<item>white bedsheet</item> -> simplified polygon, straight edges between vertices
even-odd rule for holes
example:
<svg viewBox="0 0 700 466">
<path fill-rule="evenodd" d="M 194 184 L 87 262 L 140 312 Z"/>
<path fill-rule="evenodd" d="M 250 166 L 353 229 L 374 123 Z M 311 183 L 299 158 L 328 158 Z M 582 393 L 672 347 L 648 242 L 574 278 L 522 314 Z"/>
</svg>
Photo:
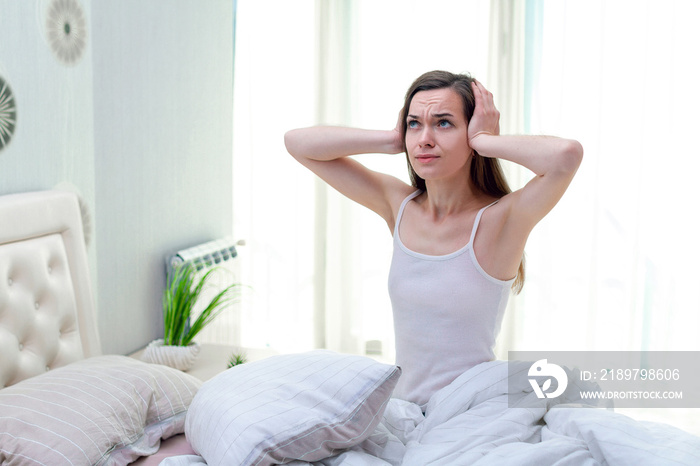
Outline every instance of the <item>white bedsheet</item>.
<svg viewBox="0 0 700 466">
<path fill-rule="evenodd" d="M 565 466 L 622 465 L 700 465 L 700 438 L 666 424 L 637 421 L 607 409 L 582 406 L 574 395 L 579 390 L 572 386 L 561 396 L 547 406 L 508 408 L 508 362 L 494 361 L 475 366 L 432 397 L 426 408 L 425 417 L 417 405 L 397 399 L 391 400 L 384 414 L 383 421 L 370 438 L 352 450 L 313 465 L 347 466 L 510 465 L 550 465 Z M 511 390 L 519 406 L 530 406 L 536 398 L 525 376 L 530 363 L 524 364 L 523 376 Z M 205 461 L 199 456 L 169 458 L 160 464 L 166 466 L 204 465 Z M 311 464 L 297 461 L 289 464 L 299 466 Z"/>
</svg>

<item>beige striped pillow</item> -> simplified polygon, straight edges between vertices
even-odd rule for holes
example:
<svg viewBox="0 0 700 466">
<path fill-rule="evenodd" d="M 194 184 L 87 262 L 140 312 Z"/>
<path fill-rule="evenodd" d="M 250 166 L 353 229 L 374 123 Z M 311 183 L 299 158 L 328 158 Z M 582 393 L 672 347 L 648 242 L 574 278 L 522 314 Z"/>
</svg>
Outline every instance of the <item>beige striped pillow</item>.
<svg viewBox="0 0 700 466">
<path fill-rule="evenodd" d="M 169 367 L 147 363 L 123 356 L 114 355 L 89 358 L 23 381 L 0 391 L 0 463 L 61 465 L 66 464 L 126 464 L 141 456 L 153 454 L 158 448 L 161 440 L 184 431 L 185 414 L 201 383 L 198 379 Z"/>
</svg>

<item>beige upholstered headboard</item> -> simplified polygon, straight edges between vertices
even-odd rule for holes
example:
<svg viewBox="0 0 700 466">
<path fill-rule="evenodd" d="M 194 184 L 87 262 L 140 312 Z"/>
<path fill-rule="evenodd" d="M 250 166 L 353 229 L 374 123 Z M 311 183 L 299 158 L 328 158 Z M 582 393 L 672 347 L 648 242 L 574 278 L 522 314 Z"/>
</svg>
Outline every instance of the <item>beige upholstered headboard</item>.
<svg viewBox="0 0 700 466">
<path fill-rule="evenodd" d="M 79 205 L 76 195 L 60 191 L 43 191 L 0 196 L 0 388 L 74 361 L 101 353 Z"/>
</svg>

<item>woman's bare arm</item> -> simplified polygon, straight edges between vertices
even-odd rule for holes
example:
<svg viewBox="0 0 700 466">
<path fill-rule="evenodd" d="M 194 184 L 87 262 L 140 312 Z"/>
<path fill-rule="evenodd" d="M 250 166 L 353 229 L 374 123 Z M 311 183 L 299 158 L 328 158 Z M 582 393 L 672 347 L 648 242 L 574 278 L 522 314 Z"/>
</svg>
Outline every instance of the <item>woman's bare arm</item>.
<svg viewBox="0 0 700 466">
<path fill-rule="evenodd" d="M 562 197 L 573 178 L 582 160 L 583 152 L 582 146 L 577 141 L 550 136 L 498 136 L 498 112 L 493 104 L 493 96 L 479 82 L 473 85 L 476 104 L 474 115 L 470 122 L 468 135 L 470 146 L 482 156 L 493 157 L 517 163 L 532 171 L 536 175 L 527 185 L 502 200 L 510 205 L 509 221 L 517 225 L 521 235 L 527 236 L 532 228 L 551 210 Z"/>
<path fill-rule="evenodd" d="M 289 153 L 298 159 L 308 158 L 313 160 L 326 161 L 352 155 L 372 153 L 379 153 L 396 154 L 403 150 L 399 134 L 396 130 L 383 131 L 334 126 L 317 126 L 292 130 L 285 134 L 285 144 Z"/>
<path fill-rule="evenodd" d="M 379 214 L 393 228 L 395 200 L 410 191 L 410 187 L 397 178 L 371 170 L 350 157 L 352 155 L 375 153 L 395 154 L 403 151 L 403 145 L 398 130 L 370 130 L 344 127 L 319 126 L 292 130 L 285 134 L 285 144 L 289 153 L 301 163 L 342 194 Z"/>
</svg>

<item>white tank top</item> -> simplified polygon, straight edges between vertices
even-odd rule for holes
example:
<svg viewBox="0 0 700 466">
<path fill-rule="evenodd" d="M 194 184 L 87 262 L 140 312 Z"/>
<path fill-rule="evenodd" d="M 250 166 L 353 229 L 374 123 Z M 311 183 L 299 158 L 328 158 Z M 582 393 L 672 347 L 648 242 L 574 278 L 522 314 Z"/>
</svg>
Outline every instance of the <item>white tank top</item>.
<svg viewBox="0 0 700 466">
<path fill-rule="evenodd" d="M 424 408 L 431 396 L 438 390 L 447 385 L 468 369 L 480 363 L 494 359 L 494 347 L 514 279 L 503 281 L 488 275 L 478 263 L 473 248 L 473 243 L 482 213 L 488 206 L 481 209 L 475 219 L 468 244 L 453 253 L 437 256 L 418 253 L 407 248 L 400 240 L 399 227 L 406 204 L 422 192 L 416 191 L 405 199 L 400 207 L 393 235 L 393 255 L 389 276 L 389 290 L 393 311 L 396 347 L 396 363 L 403 370 L 394 393 L 395 397 L 416 403 Z"/>
</svg>

